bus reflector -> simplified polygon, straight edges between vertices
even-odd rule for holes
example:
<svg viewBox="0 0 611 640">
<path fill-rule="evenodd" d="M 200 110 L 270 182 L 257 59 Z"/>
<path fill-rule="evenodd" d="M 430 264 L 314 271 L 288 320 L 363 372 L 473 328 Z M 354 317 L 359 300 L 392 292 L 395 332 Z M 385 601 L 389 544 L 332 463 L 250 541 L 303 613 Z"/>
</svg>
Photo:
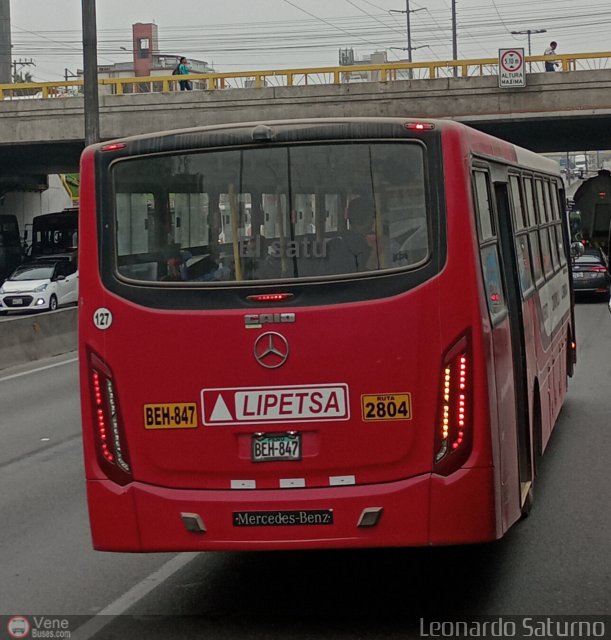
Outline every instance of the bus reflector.
<svg viewBox="0 0 611 640">
<path fill-rule="evenodd" d="M 435 125 L 431 123 L 411 123 L 405 123 L 405 128 L 408 130 L 418 130 L 416 131 L 433 130 L 435 127 Z"/>
<path fill-rule="evenodd" d="M 435 456 L 435 471 L 447 475 L 455 470 L 464 462 L 470 450 L 472 423 L 471 407 L 472 403 L 472 377 L 470 368 L 471 360 L 466 338 L 463 338 L 449 353 L 443 366 L 441 378 L 441 397 L 439 413 L 440 423 L 437 429 Z"/>
<path fill-rule="evenodd" d="M 121 432 L 118 405 L 111 374 L 109 370 L 101 360 L 92 354 L 91 359 L 91 379 L 93 391 L 96 448 L 99 462 L 104 470 L 112 480 L 120 484 L 125 484 L 131 480 L 131 469 L 127 452 Z"/>
</svg>

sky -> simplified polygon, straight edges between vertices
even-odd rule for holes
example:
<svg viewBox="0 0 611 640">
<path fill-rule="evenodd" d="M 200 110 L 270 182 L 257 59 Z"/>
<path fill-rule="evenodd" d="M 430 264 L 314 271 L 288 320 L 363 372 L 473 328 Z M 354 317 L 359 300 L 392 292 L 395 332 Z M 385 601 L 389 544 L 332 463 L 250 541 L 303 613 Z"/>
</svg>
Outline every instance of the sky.
<svg viewBox="0 0 611 640">
<path fill-rule="evenodd" d="M 165 0 L 97 0 L 98 60 L 101 65 L 131 60 L 131 25 L 136 22 L 155 22 L 159 27 L 160 53 L 182 55 L 207 62 L 220 72 L 329 66 L 337 66 L 340 49 L 353 49 L 357 60 L 375 51 L 386 50 L 389 62 L 407 58 L 406 7 L 409 1 L 413 60 L 420 62 L 452 59 L 451 0 L 183 0 L 176 2 Z M 542 54 L 552 39 L 558 42 L 558 53 L 602 52 L 611 49 L 611 2 L 607 0 L 505 0 L 456 0 L 459 58 L 498 58 L 498 48 L 524 47 L 528 54 L 527 35 L 512 35 L 511 31 L 546 29 L 545 33 L 532 35 L 532 54 Z M 37 81 L 60 80 L 82 68 L 81 0 L 11 0 L 13 60 L 33 61 L 34 65 L 23 67 Z"/>
</svg>

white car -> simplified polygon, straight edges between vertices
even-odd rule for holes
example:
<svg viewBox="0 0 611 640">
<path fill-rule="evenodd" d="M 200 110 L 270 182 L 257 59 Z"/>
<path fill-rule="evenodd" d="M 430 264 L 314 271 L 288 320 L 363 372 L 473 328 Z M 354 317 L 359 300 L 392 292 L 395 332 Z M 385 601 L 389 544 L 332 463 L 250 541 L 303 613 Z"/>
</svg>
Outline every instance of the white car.
<svg viewBox="0 0 611 640">
<path fill-rule="evenodd" d="M 61 259 L 56 261 L 50 260 L 39 260 L 21 265 L 5 280 L 0 290 L 0 315 L 5 315 L 10 311 L 55 310 L 60 306 L 78 302 L 78 273 L 77 266 L 68 260 Z"/>
</svg>

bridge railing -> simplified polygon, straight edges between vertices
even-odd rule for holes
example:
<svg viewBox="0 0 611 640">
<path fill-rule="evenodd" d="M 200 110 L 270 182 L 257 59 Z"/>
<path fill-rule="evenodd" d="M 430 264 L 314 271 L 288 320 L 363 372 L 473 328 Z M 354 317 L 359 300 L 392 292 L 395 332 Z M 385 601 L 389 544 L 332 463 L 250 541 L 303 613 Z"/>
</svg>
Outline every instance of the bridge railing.
<svg viewBox="0 0 611 640">
<path fill-rule="evenodd" d="M 210 91 L 237 88 L 294 87 L 348 84 L 362 82 L 390 82 L 400 80 L 422 80 L 442 78 L 460 78 L 498 75 L 498 58 L 483 58 L 481 59 L 451 60 L 427 62 L 369 64 L 333 67 L 303 68 L 199 74 L 179 77 L 193 81 L 193 89 Z M 37 83 L 0 84 L 0 100 L 68 98 L 83 95 L 83 80 Z M 526 73 L 542 72 L 546 61 L 558 62 L 557 71 L 571 71 L 605 69 L 611 68 L 611 52 L 593 53 L 526 56 Z M 105 78 L 99 80 L 100 94 L 168 93 L 178 89 L 177 77 L 172 75 L 149 76 L 151 77 Z"/>
</svg>

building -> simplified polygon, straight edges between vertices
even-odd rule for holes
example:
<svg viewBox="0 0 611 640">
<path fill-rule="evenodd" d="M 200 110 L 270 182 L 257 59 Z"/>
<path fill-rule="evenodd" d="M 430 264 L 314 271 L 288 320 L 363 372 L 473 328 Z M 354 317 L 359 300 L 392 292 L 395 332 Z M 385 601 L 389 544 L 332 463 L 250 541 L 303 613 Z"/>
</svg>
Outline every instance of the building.
<svg viewBox="0 0 611 640">
<path fill-rule="evenodd" d="M 357 66 L 386 64 L 388 62 L 386 51 L 376 51 L 368 55 L 363 56 L 361 59 L 355 59 L 354 49 L 341 49 L 339 52 L 339 63 L 341 67 Z M 342 73 L 342 82 L 371 82 L 380 80 L 380 71 L 353 71 L 351 72 Z"/>
</svg>

